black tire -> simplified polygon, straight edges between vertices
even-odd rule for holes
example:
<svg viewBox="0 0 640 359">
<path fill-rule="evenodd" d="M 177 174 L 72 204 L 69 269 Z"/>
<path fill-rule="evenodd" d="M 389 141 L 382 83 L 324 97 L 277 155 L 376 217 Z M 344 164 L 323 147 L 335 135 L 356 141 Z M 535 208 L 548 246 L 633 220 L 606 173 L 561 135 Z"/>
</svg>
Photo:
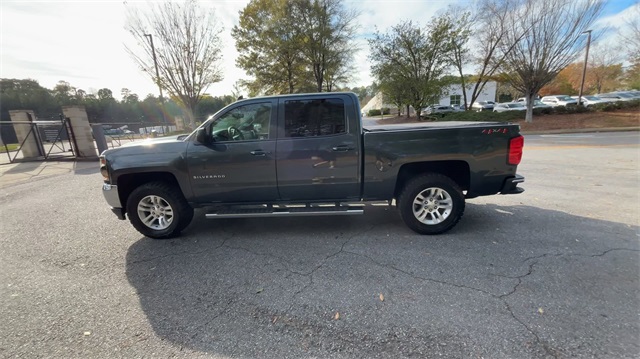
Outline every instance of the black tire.
<svg viewBox="0 0 640 359">
<path fill-rule="evenodd" d="M 134 227 L 142 234 L 148 237 L 156 239 L 168 239 L 178 236 L 182 230 L 188 226 L 193 218 L 194 210 L 186 201 L 179 188 L 163 182 L 151 182 L 142 185 L 132 191 L 127 200 L 127 216 Z M 146 208 L 151 200 L 155 199 L 161 203 L 162 211 L 161 217 L 165 219 L 163 223 L 158 220 L 157 228 L 153 228 L 145 223 L 140 216 L 138 209 L 139 205 Z M 166 219 L 170 217 L 168 223 L 166 223 Z M 154 211 L 151 207 L 148 211 Z M 166 216 L 164 212 L 168 208 Z M 172 215 L 168 215 L 169 209 Z M 156 220 L 152 219 L 154 225 Z M 143 211 L 142 213 L 151 213 Z"/>
<path fill-rule="evenodd" d="M 419 234 L 439 234 L 448 231 L 456 225 L 463 215 L 465 206 L 465 198 L 459 186 L 451 178 L 438 174 L 425 174 L 408 181 L 398 197 L 397 205 L 403 220 L 408 227 Z M 422 205 L 413 204 L 417 199 Z M 422 221 L 417 216 L 425 216 Z M 443 192 L 438 192 L 431 189 L 438 189 Z M 419 194 L 424 201 L 418 199 Z M 427 197 L 422 194 L 429 194 Z"/>
</svg>

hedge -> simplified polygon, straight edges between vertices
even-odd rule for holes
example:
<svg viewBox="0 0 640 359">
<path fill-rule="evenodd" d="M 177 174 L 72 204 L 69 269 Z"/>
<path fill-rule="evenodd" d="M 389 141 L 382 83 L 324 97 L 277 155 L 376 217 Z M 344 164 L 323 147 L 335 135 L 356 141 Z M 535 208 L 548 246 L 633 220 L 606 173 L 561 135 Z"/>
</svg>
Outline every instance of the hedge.
<svg viewBox="0 0 640 359">
<path fill-rule="evenodd" d="M 460 121 L 491 121 L 506 122 L 524 120 L 526 111 L 510 111 L 500 112 L 484 111 L 480 112 L 470 111 L 456 112 L 443 114 L 443 116 L 438 118 L 428 118 L 428 120 L 447 121 L 457 120 Z M 623 109 L 640 109 L 640 100 L 624 101 L 595 105 L 586 108 L 581 106 L 569 107 L 561 106 L 549 108 L 538 108 L 533 110 L 534 116 L 539 116 L 555 114 L 567 114 L 593 112 L 608 111 L 613 111 Z"/>
</svg>

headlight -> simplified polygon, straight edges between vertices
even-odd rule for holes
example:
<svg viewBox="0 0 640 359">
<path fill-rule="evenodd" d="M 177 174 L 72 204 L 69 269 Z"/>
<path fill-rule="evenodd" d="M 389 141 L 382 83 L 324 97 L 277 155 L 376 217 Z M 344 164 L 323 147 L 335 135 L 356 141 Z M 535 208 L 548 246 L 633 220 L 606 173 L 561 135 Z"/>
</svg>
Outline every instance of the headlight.
<svg viewBox="0 0 640 359">
<path fill-rule="evenodd" d="M 100 157 L 100 173 L 102 174 L 104 182 L 109 182 L 110 179 L 109 174 L 107 167 L 107 162 L 105 158 L 104 157 Z"/>
</svg>

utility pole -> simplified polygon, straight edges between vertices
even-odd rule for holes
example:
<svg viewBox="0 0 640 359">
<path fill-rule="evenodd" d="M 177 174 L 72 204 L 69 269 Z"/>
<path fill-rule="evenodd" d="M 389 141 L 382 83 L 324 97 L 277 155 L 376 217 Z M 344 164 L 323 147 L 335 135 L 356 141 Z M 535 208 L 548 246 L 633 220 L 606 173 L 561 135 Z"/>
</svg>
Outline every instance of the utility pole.
<svg viewBox="0 0 640 359">
<path fill-rule="evenodd" d="M 143 35 L 149 39 L 152 51 L 152 55 L 155 67 L 156 77 L 156 83 L 158 87 L 160 96 L 161 109 L 163 122 L 163 135 L 164 133 L 164 125 L 166 124 L 166 120 L 164 112 L 164 100 L 162 90 L 162 88 L 160 84 L 159 71 L 157 61 L 154 44 L 153 42 L 153 38 L 152 34 L 145 34 Z"/>
<path fill-rule="evenodd" d="M 586 74 L 588 59 L 589 50 L 591 38 L 591 34 L 592 30 L 588 30 L 583 32 L 588 34 L 587 44 L 586 47 L 585 58 L 583 68 L 582 76 L 579 94 L 578 102 L 578 106 L 581 106 L 583 102 L 582 96 L 583 94 L 583 90 Z"/>
</svg>

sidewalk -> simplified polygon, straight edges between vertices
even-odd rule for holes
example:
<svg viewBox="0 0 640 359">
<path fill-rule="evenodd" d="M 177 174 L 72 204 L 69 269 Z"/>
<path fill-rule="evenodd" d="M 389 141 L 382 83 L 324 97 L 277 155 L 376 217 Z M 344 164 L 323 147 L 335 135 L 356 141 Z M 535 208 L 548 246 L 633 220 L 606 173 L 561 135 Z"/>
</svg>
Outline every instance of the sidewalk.
<svg viewBox="0 0 640 359">
<path fill-rule="evenodd" d="M 46 161 L 24 162 L 0 165 L 0 189 L 21 183 L 28 182 L 52 176 L 71 173 L 86 175 L 93 174 L 97 175 L 99 172 L 99 164 L 97 160 L 89 161 L 76 161 L 71 159 L 63 161 Z"/>
</svg>

